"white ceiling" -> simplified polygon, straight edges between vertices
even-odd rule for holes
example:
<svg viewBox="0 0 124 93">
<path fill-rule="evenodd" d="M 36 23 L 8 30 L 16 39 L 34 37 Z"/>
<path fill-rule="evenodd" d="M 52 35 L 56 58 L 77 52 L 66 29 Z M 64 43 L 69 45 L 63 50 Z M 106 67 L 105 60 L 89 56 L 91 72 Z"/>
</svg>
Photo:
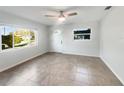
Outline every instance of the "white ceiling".
<svg viewBox="0 0 124 93">
<path fill-rule="evenodd" d="M 104 10 L 105 6 L 1 6 L 0 9 L 2 11 L 4 11 L 18 16 L 29 19 L 30 20 L 31 20 L 42 23 L 43 24 L 50 25 L 54 25 L 58 23 L 57 18 L 50 18 L 44 17 L 44 14 L 54 14 L 59 15 L 59 11 L 62 10 L 66 12 L 67 13 L 75 11 L 79 14 L 78 15 L 70 17 L 68 17 L 66 21 L 65 20 L 64 24 L 75 23 L 82 22 L 97 21 L 98 21 L 108 12 Z"/>
</svg>

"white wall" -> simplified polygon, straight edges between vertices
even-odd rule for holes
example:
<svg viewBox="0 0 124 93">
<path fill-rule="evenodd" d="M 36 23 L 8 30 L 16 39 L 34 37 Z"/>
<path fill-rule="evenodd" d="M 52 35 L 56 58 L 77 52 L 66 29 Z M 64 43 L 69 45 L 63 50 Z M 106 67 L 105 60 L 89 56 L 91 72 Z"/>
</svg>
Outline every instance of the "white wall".
<svg viewBox="0 0 124 93">
<path fill-rule="evenodd" d="M 60 50 L 55 50 L 58 49 L 56 43 L 52 43 L 55 41 L 53 41 L 55 37 L 54 34 L 53 36 L 55 30 L 61 30 L 62 32 L 63 47 L 62 49 L 63 53 L 74 54 L 80 55 L 93 56 L 99 56 L 99 26 L 97 22 L 89 22 L 87 23 L 83 23 L 63 25 L 61 26 L 51 27 L 50 36 L 51 47 L 50 51 L 56 52 Z M 83 41 L 79 40 L 79 41 L 74 40 L 73 30 L 76 29 L 80 29 L 83 28 L 91 28 L 91 40 L 81 40 Z"/>
<path fill-rule="evenodd" d="M 101 57 L 104 61 L 116 75 L 123 83 L 124 85 L 124 7 L 113 7 L 113 8 L 110 12 L 103 20 L 101 24 L 101 36 L 100 51 L 101 49 L 100 54 Z"/>
<path fill-rule="evenodd" d="M 48 41 L 47 36 L 48 38 L 47 34 L 48 36 L 47 30 L 45 25 L 42 25 L 38 23 L 36 23 L 32 21 L 27 20 L 23 18 L 18 17 L 4 12 L 0 11 L 0 23 L 10 24 L 12 25 L 16 25 L 24 27 L 32 28 L 33 29 L 37 29 L 38 33 L 38 46 L 34 46 L 29 48 L 17 49 L 10 50 L 5 52 L 0 52 L 0 71 L 4 70 L 10 67 L 20 63 L 21 62 L 25 61 L 25 60 L 33 57 L 34 56 L 38 56 L 36 55 L 42 54 L 48 51 Z"/>
</svg>

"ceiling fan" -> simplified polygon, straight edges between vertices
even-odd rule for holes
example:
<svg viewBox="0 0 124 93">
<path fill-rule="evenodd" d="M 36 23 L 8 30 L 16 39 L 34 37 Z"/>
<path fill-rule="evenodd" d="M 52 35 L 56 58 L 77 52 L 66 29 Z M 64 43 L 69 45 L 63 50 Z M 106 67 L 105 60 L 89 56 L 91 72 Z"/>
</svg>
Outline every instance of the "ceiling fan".
<svg viewBox="0 0 124 93">
<path fill-rule="evenodd" d="M 59 11 L 59 15 L 55 15 L 47 14 L 43 16 L 48 17 L 57 17 L 59 21 L 63 22 L 64 21 L 65 21 L 67 17 L 74 16 L 78 14 L 77 12 L 68 13 L 68 14 L 63 11 Z"/>
</svg>

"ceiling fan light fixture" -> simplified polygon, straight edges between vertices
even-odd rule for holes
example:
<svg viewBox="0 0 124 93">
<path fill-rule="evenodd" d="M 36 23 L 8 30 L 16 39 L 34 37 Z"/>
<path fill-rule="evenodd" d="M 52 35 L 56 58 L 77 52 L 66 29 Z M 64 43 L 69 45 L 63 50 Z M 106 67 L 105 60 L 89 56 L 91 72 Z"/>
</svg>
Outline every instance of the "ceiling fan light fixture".
<svg viewBox="0 0 124 93">
<path fill-rule="evenodd" d="M 59 17 L 58 19 L 61 23 L 62 22 L 66 20 L 65 17 L 61 16 L 63 17 Z"/>
</svg>

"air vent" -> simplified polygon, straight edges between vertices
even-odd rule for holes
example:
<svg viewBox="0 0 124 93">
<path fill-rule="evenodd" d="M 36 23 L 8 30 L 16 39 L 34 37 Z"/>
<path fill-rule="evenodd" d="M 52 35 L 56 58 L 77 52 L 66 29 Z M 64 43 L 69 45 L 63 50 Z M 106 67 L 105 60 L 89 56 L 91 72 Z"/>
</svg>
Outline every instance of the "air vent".
<svg viewBox="0 0 124 93">
<path fill-rule="evenodd" d="M 112 6 L 108 6 L 103 10 L 107 10 L 111 9 Z"/>
</svg>

